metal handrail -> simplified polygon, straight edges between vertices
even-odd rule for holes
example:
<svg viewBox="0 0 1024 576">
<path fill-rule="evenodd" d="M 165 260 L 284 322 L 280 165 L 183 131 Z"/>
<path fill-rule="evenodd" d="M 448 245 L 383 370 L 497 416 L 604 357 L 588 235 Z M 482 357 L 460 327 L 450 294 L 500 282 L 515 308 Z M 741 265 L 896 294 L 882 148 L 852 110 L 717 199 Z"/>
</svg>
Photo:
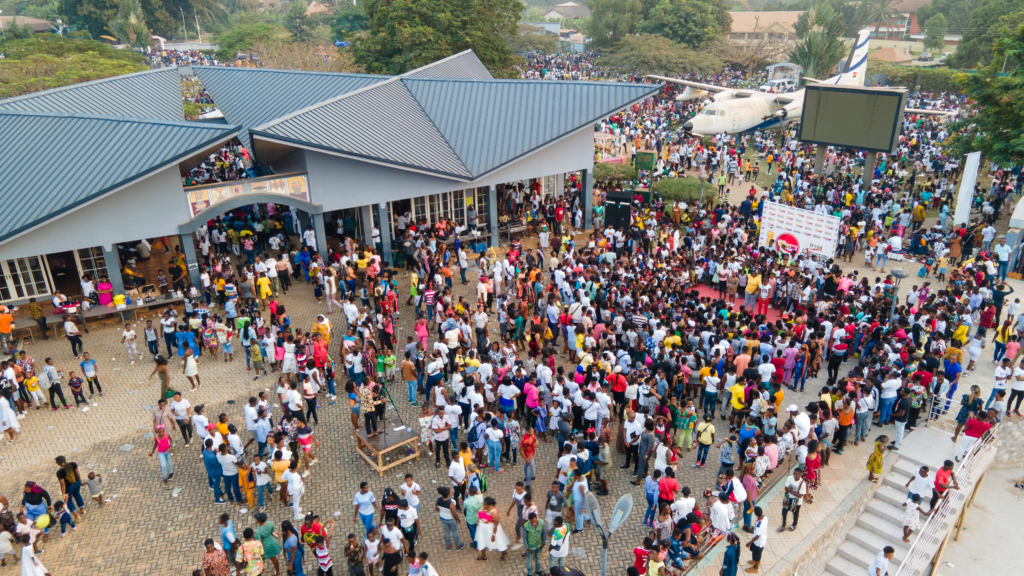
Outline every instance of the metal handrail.
<svg viewBox="0 0 1024 576">
<path fill-rule="evenodd" d="M 974 444 L 955 472 L 956 477 L 960 486 L 959 490 L 950 488 L 941 504 L 930 513 L 907 552 L 894 576 L 912 576 L 921 568 L 931 562 L 934 554 L 927 549 L 930 545 L 942 542 L 949 534 L 954 526 L 952 520 L 956 517 L 955 504 L 960 493 L 966 493 L 975 486 L 979 478 L 987 469 L 995 457 L 995 445 L 997 426 L 991 429 L 982 439 Z M 966 507 L 968 503 L 965 499 L 962 506 Z M 948 521 L 948 525 L 942 526 Z"/>
<path fill-rule="evenodd" d="M 795 449 L 787 454 L 777 464 L 771 475 L 758 490 L 758 494 L 765 494 L 771 490 L 778 484 L 788 478 L 795 466 L 796 460 Z M 701 542 L 698 548 L 700 557 L 705 558 L 711 550 L 720 543 L 726 540 L 726 534 L 719 534 L 710 523 L 710 512 L 708 512 L 709 522 L 698 532 L 698 537 Z M 680 575 L 684 576 L 700 563 L 696 560 L 680 571 Z"/>
</svg>

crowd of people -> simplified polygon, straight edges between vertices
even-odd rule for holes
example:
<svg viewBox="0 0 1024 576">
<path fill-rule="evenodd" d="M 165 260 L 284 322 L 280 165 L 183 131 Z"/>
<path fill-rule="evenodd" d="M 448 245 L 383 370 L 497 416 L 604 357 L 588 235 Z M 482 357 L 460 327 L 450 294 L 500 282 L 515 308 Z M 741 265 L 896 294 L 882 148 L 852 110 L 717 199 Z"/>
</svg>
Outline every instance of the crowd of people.
<svg viewBox="0 0 1024 576">
<path fill-rule="evenodd" d="M 448 552 L 471 547 L 481 561 L 522 549 L 528 574 L 561 573 L 573 541 L 589 527 L 588 496 L 613 493 L 616 468 L 644 490 L 646 536 L 634 550 L 630 576 L 671 576 L 686 571 L 715 543 L 724 542 L 723 574 L 757 573 L 770 532 L 796 529 L 802 506 L 813 504 L 824 464 L 862 442 L 874 447 L 867 464 L 868 480 L 877 481 L 885 451 L 896 450 L 922 420 L 955 411 L 959 458 L 1024 400 L 1024 314 L 1005 281 L 1011 254 L 994 226 L 1022 191 L 1021 167 L 993 167 L 988 187 L 979 184 L 977 214 L 969 223 L 955 223 L 949 213 L 961 167 L 941 149 L 948 130 L 941 119 L 906 117 L 898 152 L 880 157 L 869 179 L 860 175 L 864 154 L 829 149 L 821 174 L 812 173 L 814 152 L 788 131 L 699 138 L 673 129 L 701 103 L 674 101 L 674 87 L 600 123 L 597 129 L 619 137 L 617 153 L 630 158 L 640 148 L 657 152 L 656 168 L 640 176 L 647 185 L 662 178 L 705 177 L 715 190 L 704 204 L 637 198 L 627 227 L 604 227 L 604 203 L 595 202 L 593 230 L 582 231 L 582 181 L 572 177 L 559 198 L 543 198 L 533 184 L 504 193 L 507 213 L 534 223 L 537 238 L 473 254 L 465 238 L 473 230 L 396 221 L 408 275 L 381 261 L 378 235 L 363 246 L 348 235 L 322 255 L 312 226 L 303 231 L 294 212 L 275 205 L 247 206 L 211 220 L 194 238 L 203 268 L 199 285 L 187 288 L 183 313 L 169 308 L 139 334 L 126 325 L 120 339 L 133 362 L 144 339 L 161 392 L 152 416 L 154 453 L 164 482 L 174 478 L 173 447 L 199 441 L 213 503 L 254 509 L 256 527 L 237 532 L 230 513 L 221 515 L 216 537 L 205 541 L 200 570 L 208 574 L 306 573 L 331 574 L 335 557 L 354 575 L 364 573 L 436 575 L 429 553 L 416 549 L 425 524 L 443 533 Z M 377 497 L 365 481 L 351 497 L 354 531 L 332 548 L 336 522 L 302 510 L 307 481 L 319 459 L 318 410 L 337 396 L 355 432 L 370 440 L 386 428 L 387 385 L 405 383 L 405 404 L 419 411 L 420 440 L 448 479 L 437 484 L 433 510 L 421 518 L 421 498 L 434 499 L 411 473 Z M 102 477 L 58 458 L 59 501 L 33 481 L 26 484 L 19 513 L 0 497 L 0 558 L 12 537 L 23 543 L 22 561 L 38 565 L 38 545 L 59 522 L 63 535 L 85 511 L 83 484 L 99 507 L 104 501 Z M 29 407 L 51 404 L 66 379 L 76 402 L 100 393 L 98 362 L 72 344 L 77 367 L 66 374 L 51 357 L 39 369 L 25 353 L 0 364 L 0 426 L 13 442 Z M 836 260 L 786 254 L 757 245 L 761 211 L 773 201 L 841 217 Z M 233 362 L 237 344 L 253 379 L 276 378 L 276 388 L 249 398 L 239 425 L 188 401 L 185 380 L 193 391 L 202 385 L 197 358 Z M 932 511 L 957 480 L 950 464 L 912 485 L 904 538 L 915 528 L 924 499 Z M 248 154 L 240 147 L 217 152 L 184 179 L 187 185 L 244 177 Z M 588 55 L 531 58 L 527 77 L 584 79 L 595 75 Z M 327 308 L 307 326 L 294 325 L 280 298 L 298 285 Z M 979 387 L 962 384 L 992 340 L 997 381 L 986 404 Z M 907 289 L 884 272 L 889 259 L 914 257 L 920 261 L 920 283 Z M 783 524 L 769 527 L 761 488 L 774 479 L 784 483 Z M 719 466 L 708 486 L 681 486 L 677 471 L 706 465 Z M 512 494 L 488 493 L 487 475 L 514 475 Z M 842 271 L 860 252 L 877 275 Z M 538 472 L 535 461 L 540 451 L 554 452 L 557 469 Z M 412 335 L 398 333 L 399 313 L 415 317 Z M 814 400 L 801 406 L 788 399 L 809 387 Z M 287 519 L 275 526 L 268 509 L 287 506 Z M 749 562 L 741 562 L 741 533 L 748 533 Z M 875 562 L 881 567 L 893 554 L 887 546 Z M 939 209 L 938 223 L 927 227 L 928 212 Z M 892 438 L 871 429 L 892 424 Z M 170 270 L 184 284 L 181 261 Z M 728 202 L 731 187 L 743 201 Z"/>
</svg>

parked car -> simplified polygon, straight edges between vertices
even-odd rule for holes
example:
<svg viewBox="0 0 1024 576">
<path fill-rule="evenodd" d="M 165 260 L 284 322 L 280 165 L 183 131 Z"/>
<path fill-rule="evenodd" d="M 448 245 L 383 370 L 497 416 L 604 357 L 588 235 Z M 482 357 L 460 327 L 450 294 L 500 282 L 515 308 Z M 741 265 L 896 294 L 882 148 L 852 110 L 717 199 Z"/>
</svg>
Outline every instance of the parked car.
<svg viewBox="0 0 1024 576">
<path fill-rule="evenodd" d="M 920 55 L 918 60 L 922 62 L 928 62 L 933 60 L 933 54 L 930 52 L 925 52 Z"/>
<path fill-rule="evenodd" d="M 765 84 L 760 86 L 759 90 L 763 92 L 782 93 L 791 91 L 796 86 L 796 82 L 791 79 L 776 79 L 774 80 L 770 80 Z"/>
</svg>

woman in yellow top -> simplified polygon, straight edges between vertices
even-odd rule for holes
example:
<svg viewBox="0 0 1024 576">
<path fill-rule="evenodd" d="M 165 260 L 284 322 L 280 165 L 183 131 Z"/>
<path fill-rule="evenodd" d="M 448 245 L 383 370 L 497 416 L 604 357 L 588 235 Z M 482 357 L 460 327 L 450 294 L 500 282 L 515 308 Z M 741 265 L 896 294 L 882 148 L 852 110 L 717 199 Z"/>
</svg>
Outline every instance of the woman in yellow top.
<svg viewBox="0 0 1024 576">
<path fill-rule="evenodd" d="M 273 294 L 271 287 L 270 279 L 264 274 L 260 274 L 260 275 L 256 282 L 257 290 L 257 297 L 261 304 Z"/>
</svg>

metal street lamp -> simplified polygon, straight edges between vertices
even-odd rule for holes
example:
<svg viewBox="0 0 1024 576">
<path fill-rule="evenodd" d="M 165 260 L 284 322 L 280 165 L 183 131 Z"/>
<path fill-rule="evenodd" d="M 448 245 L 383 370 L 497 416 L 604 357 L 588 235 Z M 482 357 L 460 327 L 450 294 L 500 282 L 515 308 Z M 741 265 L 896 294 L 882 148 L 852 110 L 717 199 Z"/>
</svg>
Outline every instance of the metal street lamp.
<svg viewBox="0 0 1024 576">
<path fill-rule="evenodd" d="M 1 18 L 0 20 L 0 35 L 4 40 L 5 38 L 5 34 L 3 29 L 2 20 Z M 3 11 L 1 9 L 0 11 L 0 15 L 2 15 Z"/>
<path fill-rule="evenodd" d="M 608 528 L 605 528 L 601 517 L 601 511 L 599 502 L 594 494 L 588 491 L 585 499 L 587 510 L 593 524 L 602 538 L 602 555 L 601 576 L 606 576 L 607 552 L 609 539 L 614 532 L 619 529 L 631 513 L 633 505 L 633 499 L 631 494 L 624 494 L 615 505 Z"/>
<path fill-rule="evenodd" d="M 187 43 L 187 30 L 184 17 L 183 8 L 179 7 L 179 10 L 181 13 L 183 24 L 183 29 L 184 39 Z"/>
<path fill-rule="evenodd" d="M 889 322 L 890 330 L 895 330 L 895 311 L 898 298 L 899 287 L 903 278 L 907 277 L 908 273 L 904 270 L 899 268 L 895 268 L 890 271 L 894 278 L 891 310 Z"/>
</svg>

